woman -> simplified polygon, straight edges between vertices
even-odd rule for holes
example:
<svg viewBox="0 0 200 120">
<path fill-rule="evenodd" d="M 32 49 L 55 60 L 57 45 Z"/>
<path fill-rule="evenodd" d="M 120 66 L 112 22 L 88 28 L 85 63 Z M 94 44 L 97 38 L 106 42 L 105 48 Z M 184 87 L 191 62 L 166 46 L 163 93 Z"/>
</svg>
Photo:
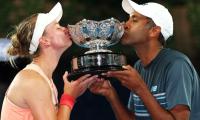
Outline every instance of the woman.
<svg viewBox="0 0 200 120">
<path fill-rule="evenodd" d="M 28 56 L 32 57 L 32 62 L 17 74 L 8 89 L 5 96 L 2 109 L 1 116 L 1 120 L 59 120 L 63 119 L 68 120 L 76 98 L 82 94 L 86 90 L 88 85 L 92 84 L 97 78 L 96 76 L 85 75 L 74 81 L 68 83 L 67 77 L 67 73 L 63 74 L 64 84 L 64 92 L 61 98 L 59 107 L 58 108 L 57 91 L 52 79 L 52 74 L 58 63 L 60 57 L 65 50 L 71 46 L 72 42 L 67 28 L 60 26 L 58 23 L 62 16 L 62 6 L 58 2 L 49 13 L 40 13 L 29 17 L 20 23 L 16 28 L 16 32 L 11 36 L 12 44 L 8 51 L 9 55 Z"/>
</svg>

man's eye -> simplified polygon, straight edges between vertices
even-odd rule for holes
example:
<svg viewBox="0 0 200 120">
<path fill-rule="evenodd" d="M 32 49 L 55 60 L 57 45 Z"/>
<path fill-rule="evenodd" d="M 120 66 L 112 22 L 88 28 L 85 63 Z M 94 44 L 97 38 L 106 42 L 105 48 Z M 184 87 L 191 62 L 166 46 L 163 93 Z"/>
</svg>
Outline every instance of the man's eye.
<svg viewBox="0 0 200 120">
<path fill-rule="evenodd" d="M 136 19 L 132 19 L 133 22 L 137 22 L 137 20 Z"/>
</svg>

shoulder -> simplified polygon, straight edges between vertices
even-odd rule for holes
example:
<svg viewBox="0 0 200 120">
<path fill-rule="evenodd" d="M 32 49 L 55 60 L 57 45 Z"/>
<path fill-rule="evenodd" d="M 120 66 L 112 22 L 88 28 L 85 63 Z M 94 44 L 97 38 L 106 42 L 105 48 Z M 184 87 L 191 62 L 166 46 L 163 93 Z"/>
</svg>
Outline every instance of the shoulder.
<svg viewBox="0 0 200 120">
<path fill-rule="evenodd" d="M 50 89 L 48 84 L 45 80 L 38 72 L 31 70 L 21 70 L 16 76 L 14 80 L 16 81 L 16 86 L 20 87 L 20 89 L 24 91 L 24 93 L 28 94 L 30 92 L 46 92 L 50 91 Z"/>
<path fill-rule="evenodd" d="M 15 79 L 19 79 L 23 81 L 25 83 L 29 83 L 29 82 L 33 84 L 38 84 L 36 83 L 45 84 L 46 82 L 42 76 L 37 72 L 33 70 L 22 70 L 16 75 Z"/>
<path fill-rule="evenodd" d="M 27 107 L 27 100 L 31 99 L 35 99 L 42 95 L 48 95 L 48 97 L 51 93 L 50 89 L 47 82 L 42 77 L 40 74 L 32 70 L 21 70 L 15 77 L 10 86 L 7 92 L 7 96 L 16 104 L 22 107 Z"/>
<path fill-rule="evenodd" d="M 162 62 L 163 66 L 161 67 L 165 67 L 166 73 L 170 74 L 171 75 L 182 77 L 186 77 L 184 76 L 188 75 L 188 77 L 193 78 L 194 76 L 198 76 L 198 75 L 192 63 L 188 57 L 184 54 L 178 51 L 169 49 L 166 51 L 169 53 L 165 54 L 165 55 L 162 60 L 164 61 Z"/>
<path fill-rule="evenodd" d="M 184 53 L 174 50 L 167 48 L 166 47 L 163 51 L 161 57 L 162 55 L 162 59 L 163 63 L 175 64 L 180 63 L 180 64 L 184 63 L 189 65 L 193 65 L 192 64 L 190 60 Z"/>
<path fill-rule="evenodd" d="M 170 59 L 189 59 L 185 54 L 176 50 L 171 49 L 167 48 L 165 48 L 163 53 L 166 57 L 170 58 L 168 57 L 174 57 L 172 58 Z"/>
</svg>

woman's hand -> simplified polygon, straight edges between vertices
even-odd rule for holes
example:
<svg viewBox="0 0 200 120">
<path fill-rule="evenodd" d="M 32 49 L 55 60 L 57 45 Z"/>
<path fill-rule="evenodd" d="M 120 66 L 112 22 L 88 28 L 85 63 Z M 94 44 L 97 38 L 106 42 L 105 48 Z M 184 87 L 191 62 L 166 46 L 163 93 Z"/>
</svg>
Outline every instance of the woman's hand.
<svg viewBox="0 0 200 120">
<path fill-rule="evenodd" d="M 74 97 L 75 99 L 84 93 L 91 84 L 95 82 L 98 78 L 98 76 L 97 75 L 93 76 L 89 75 L 89 74 L 82 76 L 76 80 L 74 81 L 69 82 L 67 78 L 68 74 L 68 72 L 65 72 L 64 76 L 63 74 L 64 86 L 64 93 L 66 93 Z"/>
</svg>

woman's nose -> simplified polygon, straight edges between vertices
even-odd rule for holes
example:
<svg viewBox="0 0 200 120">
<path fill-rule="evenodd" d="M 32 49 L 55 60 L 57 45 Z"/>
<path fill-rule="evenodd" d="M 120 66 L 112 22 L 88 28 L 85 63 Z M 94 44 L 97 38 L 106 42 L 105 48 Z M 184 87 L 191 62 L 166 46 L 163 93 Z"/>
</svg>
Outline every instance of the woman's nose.
<svg viewBox="0 0 200 120">
<path fill-rule="evenodd" d="M 63 31 L 67 31 L 67 28 L 65 27 L 61 27 Z"/>
<path fill-rule="evenodd" d="M 67 27 L 62 27 L 62 29 L 64 32 L 68 32 L 68 31 Z"/>
</svg>

